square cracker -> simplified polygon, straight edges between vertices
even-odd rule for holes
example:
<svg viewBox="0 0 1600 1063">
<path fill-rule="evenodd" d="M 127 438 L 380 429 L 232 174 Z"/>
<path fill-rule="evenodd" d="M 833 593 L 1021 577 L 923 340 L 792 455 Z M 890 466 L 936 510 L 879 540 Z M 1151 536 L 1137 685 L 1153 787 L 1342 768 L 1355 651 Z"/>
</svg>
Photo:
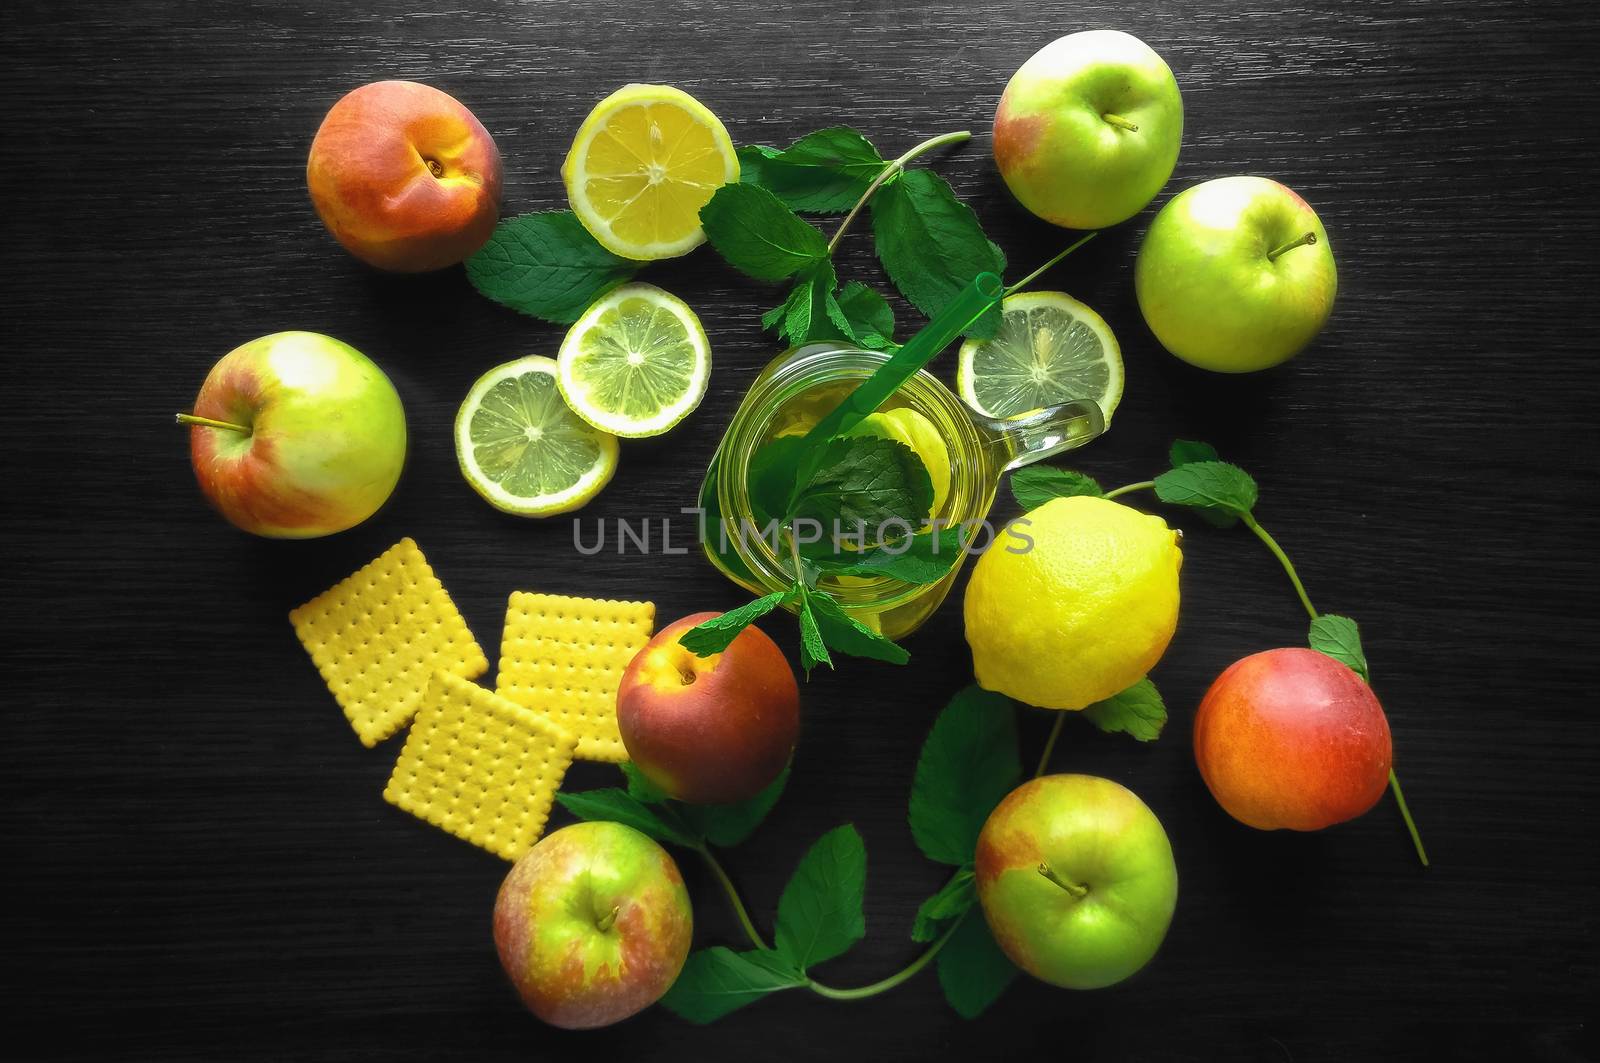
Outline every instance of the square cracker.
<svg viewBox="0 0 1600 1063">
<path fill-rule="evenodd" d="M 452 834 L 513 862 L 540 838 L 560 784 L 573 758 L 575 739 L 556 724 L 467 680 L 445 672 L 436 672 L 382 796 L 392 804 Z"/>
<path fill-rule="evenodd" d="M 487 658 L 413 539 L 405 538 L 348 578 L 288 614 L 293 627 L 362 743 L 369 748 L 398 732 L 414 716 L 433 673 L 440 669 L 468 679 L 482 675 L 488 668 Z"/>
<path fill-rule="evenodd" d="M 578 758 L 620 764 L 628 759 L 617 725 L 616 695 L 624 669 L 653 632 L 655 608 L 652 603 L 614 601 L 517 592 L 510 596 L 496 683 L 497 693 L 521 705 L 544 714 L 576 737 Z"/>
</svg>

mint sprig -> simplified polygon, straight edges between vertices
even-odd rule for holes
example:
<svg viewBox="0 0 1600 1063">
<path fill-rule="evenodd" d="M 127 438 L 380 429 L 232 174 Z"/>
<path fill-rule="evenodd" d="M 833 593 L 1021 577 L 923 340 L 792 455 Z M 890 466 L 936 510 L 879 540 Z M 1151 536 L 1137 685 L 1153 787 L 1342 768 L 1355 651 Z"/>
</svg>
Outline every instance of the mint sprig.
<svg viewBox="0 0 1600 1063">
<path fill-rule="evenodd" d="M 872 204 L 872 225 L 878 257 L 894 284 L 911 303 L 930 318 L 936 315 L 982 272 L 1002 275 L 1007 262 L 1003 251 L 986 237 L 972 209 L 960 201 L 944 178 L 927 170 L 910 170 L 882 189 Z M 998 303 L 969 329 L 969 334 L 979 338 L 991 338 L 997 333 L 1001 317 Z"/>
<path fill-rule="evenodd" d="M 738 149 L 742 181 L 767 187 L 794 211 L 816 213 L 843 213 L 859 200 L 887 164 L 861 133 L 847 127 L 834 127 L 806 134 L 784 150 L 757 145 Z"/>
<path fill-rule="evenodd" d="M 1093 478 L 1077 471 L 1035 463 L 1017 470 L 1010 477 L 1010 491 L 1024 511 L 1030 511 L 1055 498 L 1084 495 L 1098 497 L 1103 495 L 1103 488 Z"/>
<path fill-rule="evenodd" d="M 1118 694 L 1090 705 L 1081 711 L 1081 715 L 1100 730 L 1115 733 L 1125 733 L 1142 742 L 1153 741 L 1159 737 L 1167 721 L 1167 714 L 1164 702 L 1154 683 L 1147 676 Z"/>
<path fill-rule="evenodd" d="M 617 256 L 600 245 L 569 210 L 527 213 L 502 220 L 483 247 L 464 263 L 468 279 L 482 295 L 516 311 L 558 324 L 572 324 L 594 301 L 632 277 L 643 264 Z"/>
</svg>

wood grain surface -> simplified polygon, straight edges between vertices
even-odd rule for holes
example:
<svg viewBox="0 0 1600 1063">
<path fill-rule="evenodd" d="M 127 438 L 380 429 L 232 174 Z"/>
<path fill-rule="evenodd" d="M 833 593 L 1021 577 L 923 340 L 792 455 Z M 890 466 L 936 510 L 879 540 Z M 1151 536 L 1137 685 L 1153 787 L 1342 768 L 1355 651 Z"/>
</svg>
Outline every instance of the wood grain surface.
<svg viewBox="0 0 1600 1063">
<path fill-rule="evenodd" d="M 1106 3 L 659 2 L 67 3 L 11 0 L 2 16 L 7 125 L 4 276 L 3 730 L 0 740 L 8 1058 L 291 1059 L 977 1059 L 1306 1060 L 1590 1058 L 1597 964 L 1596 477 L 1596 15 L 1589 4 L 1386 0 L 1264 5 L 1229 1 Z M 498 645 L 505 599 L 515 589 L 655 600 L 663 619 L 744 600 L 698 557 L 577 556 L 571 521 L 504 518 L 481 503 L 458 475 L 448 426 L 475 376 L 514 355 L 554 352 L 562 331 L 488 304 L 456 269 L 418 279 L 378 275 L 342 252 L 318 224 L 304 192 L 304 155 L 322 113 L 349 87 L 383 77 L 427 80 L 466 101 L 496 138 L 507 165 L 505 212 L 564 206 L 557 165 L 591 103 L 625 81 L 672 82 L 708 103 L 740 143 L 776 142 L 845 121 L 893 153 L 939 131 L 972 128 L 974 141 L 935 160 L 1021 272 L 1067 240 L 1012 203 L 989 157 L 988 124 L 1007 77 L 1059 33 L 1118 27 L 1147 40 L 1175 69 L 1187 106 L 1183 154 L 1168 191 L 1237 172 L 1281 178 L 1320 210 L 1341 266 L 1339 307 L 1316 345 L 1283 369 L 1235 380 L 1193 371 L 1161 351 L 1132 298 L 1131 264 L 1151 211 L 1104 235 L 1046 279 L 1097 307 L 1121 337 L 1129 383 L 1114 429 L 1074 462 L 1110 484 L 1147 478 L 1175 435 L 1210 440 L 1261 481 L 1260 517 L 1293 554 L 1318 606 L 1358 617 L 1396 740 L 1396 761 L 1435 864 L 1419 869 L 1392 804 L 1321 835 L 1257 834 L 1222 814 L 1194 771 L 1188 729 L 1198 697 L 1221 668 L 1246 653 L 1303 639 L 1304 618 L 1278 569 L 1248 536 L 1168 513 L 1185 531 L 1182 624 L 1156 674 L 1174 721 L 1152 746 L 1071 725 L 1054 763 L 1126 782 L 1160 814 L 1176 849 L 1182 890 L 1168 943 L 1145 973 L 1116 989 L 1077 995 L 1022 980 L 977 1023 L 956 1018 L 930 975 L 858 1005 L 785 993 L 702 1030 L 655 1009 L 615 1028 L 577 1036 L 540 1026 L 505 986 L 488 934 L 502 863 L 387 806 L 379 795 L 397 747 L 361 748 L 294 639 L 284 613 L 406 534 L 418 539 L 485 645 Z M 332 333 L 375 357 L 396 379 L 413 427 L 409 467 L 391 505 L 360 529 L 319 542 L 266 542 L 233 531 L 205 508 L 172 412 L 187 408 L 212 361 L 247 338 L 291 327 Z M 804 733 L 788 796 L 728 865 L 763 925 L 795 860 L 822 830 L 850 820 L 868 842 L 867 940 L 825 970 L 840 986 L 879 979 L 912 959 L 911 915 L 944 874 L 918 854 L 904 820 L 911 767 L 930 718 L 972 675 L 954 600 L 910 644 L 910 668 L 850 662 L 806 686 Z M 644 272 L 697 307 L 714 342 L 715 370 L 704 407 L 669 437 L 625 445 L 618 478 L 579 519 L 668 518 L 689 502 L 730 412 L 775 347 L 756 319 L 778 296 L 703 252 Z M 685 859 L 701 944 L 737 943 L 737 927 L 701 867 Z M 845 240 L 839 274 L 887 289 L 864 234 Z M 1024 714 L 1023 756 L 1037 757 L 1048 719 Z M 571 785 L 610 785 L 615 769 L 583 766 Z"/>
</svg>

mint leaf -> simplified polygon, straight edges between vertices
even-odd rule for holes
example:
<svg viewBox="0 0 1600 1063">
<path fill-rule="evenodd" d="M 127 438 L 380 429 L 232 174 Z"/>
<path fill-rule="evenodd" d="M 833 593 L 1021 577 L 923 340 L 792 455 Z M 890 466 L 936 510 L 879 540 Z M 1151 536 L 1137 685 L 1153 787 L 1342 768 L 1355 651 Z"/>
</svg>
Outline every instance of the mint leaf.
<svg viewBox="0 0 1600 1063">
<path fill-rule="evenodd" d="M 774 937 L 776 953 L 802 971 L 842 954 L 865 935 L 864 901 L 866 866 L 865 846 L 853 825 L 845 824 L 823 835 L 803 857 L 780 898 Z"/>
<path fill-rule="evenodd" d="M 1080 472 L 1052 466 L 1036 464 L 1016 470 L 1010 477 L 1010 488 L 1019 505 L 1026 511 L 1030 511 L 1055 498 L 1082 495 L 1099 497 L 1104 493 L 1098 481 Z"/>
<path fill-rule="evenodd" d="M 709 1023 L 774 992 L 805 985 L 806 977 L 772 952 L 755 950 L 739 952 L 718 946 L 691 953 L 674 983 L 660 1001 L 663 1006 L 687 1021 L 698 1024 Z"/>
<path fill-rule="evenodd" d="M 873 437 L 851 437 L 830 439 L 822 450 L 815 474 L 796 496 L 793 512 L 794 519 L 815 521 L 827 536 L 864 527 L 873 537 L 886 522 L 898 520 L 917 525 L 924 520 L 933 502 L 933 485 L 925 467 L 912 449 L 897 441 Z"/>
<path fill-rule="evenodd" d="M 1331 614 L 1323 614 L 1311 621 L 1309 633 L 1309 644 L 1311 648 L 1345 664 L 1358 674 L 1364 681 L 1370 682 L 1369 666 L 1362 647 L 1358 626 L 1355 621 L 1347 617 Z"/>
<path fill-rule="evenodd" d="M 862 347 L 875 350 L 886 350 L 895 346 L 893 335 L 895 323 L 893 309 L 883 296 L 859 281 L 850 281 L 838 294 L 836 304 L 844 320 L 843 330 L 846 336 Z"/>
<path fill-rule="evenodd" d="M 627 781 L 627 792 L 630 797 L 644 804 L 661 804 L 667 800 L 666 794 L 645 776 L 635 764 L 630 761 L 624 761 L 619 767 Z"/>
<path fill-rule="evenodd" d="M 911 936 L 914 941 L 921 943 L 932 942 L 954 920 L 966 914 L 977 901 L 974 869 L 970 866 L 964 866 L 938 891 L 922 903 L 917 912 Z"/>
<path fill-rule="evenodd" d="M 696 847 L 698 840 L 669 822 L 655 811 L 622 789 L 608 788 L 571 793 L 558 793 L 555 798 L 563 807 L 582 820 L 605 820 L 617 822 L 634 828 L 659 841 L 690 848 Z"/>
<path fill-rule="evenodd" d="M 909 818 L 913 835 L 921 851 L 931 860 L 959 867 L 973 861 L 978 835 L 990 812 L 1021 779 L 1013 703 L 1006 696 L 972 685 L 959 692 L 938 716 L 921 750 L 911 791 Z"/>
<path fill-rule="evenodd" d="M 760 447 L 751 459 L 748 476 L 749 495 L 759 521 L 774 519 L 784 514 L 790 496 L 794 489 L 797 472 L 797 460 L 803 450 L 803 437 L 797 435 L 774 438 Z"/>
<path fill-rule="evenodd" d="M 812 604 L 812 594 L 808 592 L 802 595 L 798 617 L 802 643 L 802 666 L 808 678 L 813 668 L 823 663 L 832 669 L 833 664 L 827 645 L 821 633 Z"/>
<path fill-rule="evenodd" d="M 796 277 L 795 282 L 782 304 L 763 315 L 762 322 L 765 327 L 776 328 L 784 339 L 795 346 L 819 340 L 844 338 L 844 331 L 835 320 L 838 311 L 833 292 L 836 276 L 832 262 L 825 258 L 804 267 Z"/>
<path fill-rule="evenodd" d="M 1174 468 L 1187 464 L 1216 461 L 1220 460 L 1217 450 L 1209 444 L 1203 442 L 1179 439 L 1174 441 L 1169 449 L 1169 460 Z"/>
<path fill-rule="evenodd" d="M 876 150 L 860 133 L 845 127 L 833 127 L 808 134 L 782 150 L 765 147 L 741 148 L 738 153 L 741 164 L 741 179 L 767 188 L 793 210 L 818 213 L 835 213 L 850 210 L 886 165 Z"/>
<path fill-rule="evenodd" d="M 1019 972 L 996 944 L 981 911 L 972 911 L 966 916 L 937 957 L 937 975 L 947 1001 L 963 1018 L 974 1019 L 998 999 Z"/>
<path fill-rule="evenodd" d="M 697 656 L 705 657 L 723 652 L 746 627 L 781 604 L 788 590 L 771 593 L 721 615 L 707 620 L 680 636 L 678 643 Z"/>
<path fill-rule="evenodd" d="M 818 230 L 797 216 L 772 193 L 757 185 L 738 183 L 723 185 L 701 209 L 700 217 L 709 242 L 730 265 L 751 277 L 772 281 L 781 280 L 794 275 L 813 263 L 827 258 L 827 241 Z"/>
<path fill-rule="evenodd" d="M 986 237 L 974 212 L 957 198 L 945 179 L 927 169 L 912 169 L 878 189 L 871 203 L 872 223 L 877 254 L 895 287 L 926 316 L 935 316 L 981 272 L 1003 273 L 1007 262 L 1002 251 Z M 967 330 L 970 335 L 991 339 L 998 331 L 1000 316 L 998 305 Z"/>
<path fill-rule="evenodd" d="M 746 840 L 766 817 L 782 795 L 791 772 L 787 764 L 776 780 L 756 796 L 745 801 L 727 805 L 679 805 L 679 815 L 711 844 L 721 847 L 735 846 Z"/>
<path fill-rule="evenodd" d="M 890 543 L 857 551 L 840 551 L 830 554 L 808 554 L 807 558 L 821 573 L 839 576 L 882 576 L 916 584 L 930 584 L 942 579 L 962 556 L 963 536 L 961 527 L 951 527 L 922 533 Z"/>
<path fill-rule="evenodd" d="M 1164 702 L 1152 681 L 1146 677 L 1127 689 L 1111 697 L 1092 704 L 1082 710 L 1082 715 L 1102 731 L 1127 733 L 1139 741 L 1151 741 L 1158 738 L 1167 720 Z"/>
<path fill-rule="evenodd" d="M 501 220 L 485 245 L 464 263 L 468 279 L 481 295 L 518 312 L 559 324 L 572 324 L 597 298 L 628 280 L 644 263 L 622 258 L 601 247 L 569 210 L 525 214 Z"/>
<path fill-rule="evenodd" d="M 807 614 L 813 617 L 821 638 L 828 647 L 851 656 L 873 659 L 893 664 L 905 664 L 909 659 L 908 652 L 891 640 L 869 628 L 853 617 L 826 592 L 816 592 L 807 596 L 811 607 Z"/>
<path fill-rule="evenodd" d="M 1258 499 L 1258 489 L 1253 479 L 1237 466 L 1217 461 L 1199 461 L 1182 465 L 1158 476 L 1154 481 L 1156 494 L 1163 501 L 1192 508 L 1228 523 L 1236 518 L 1250 513 Z"/>
</svg>

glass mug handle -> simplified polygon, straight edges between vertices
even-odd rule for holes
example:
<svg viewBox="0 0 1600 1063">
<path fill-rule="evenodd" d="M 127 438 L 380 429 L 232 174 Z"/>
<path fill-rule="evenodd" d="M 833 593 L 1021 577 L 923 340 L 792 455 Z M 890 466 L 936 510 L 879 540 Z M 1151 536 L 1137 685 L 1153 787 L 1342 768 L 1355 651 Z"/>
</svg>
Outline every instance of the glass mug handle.
<svg viewBox="0 0 1600 1063">
<path fill-rule="evenodd" d="M 969 410 L 972 419 L 982 435 L 994 466 L 1003 471 L 1009 471 L 1081 446 L 1102 435 L 1105 425 L 1101 409 L 1094 401 L 1076 400 L 1058 406 L 1048 407 L 1006 419 L 991 418 Z"/>
</svg>

